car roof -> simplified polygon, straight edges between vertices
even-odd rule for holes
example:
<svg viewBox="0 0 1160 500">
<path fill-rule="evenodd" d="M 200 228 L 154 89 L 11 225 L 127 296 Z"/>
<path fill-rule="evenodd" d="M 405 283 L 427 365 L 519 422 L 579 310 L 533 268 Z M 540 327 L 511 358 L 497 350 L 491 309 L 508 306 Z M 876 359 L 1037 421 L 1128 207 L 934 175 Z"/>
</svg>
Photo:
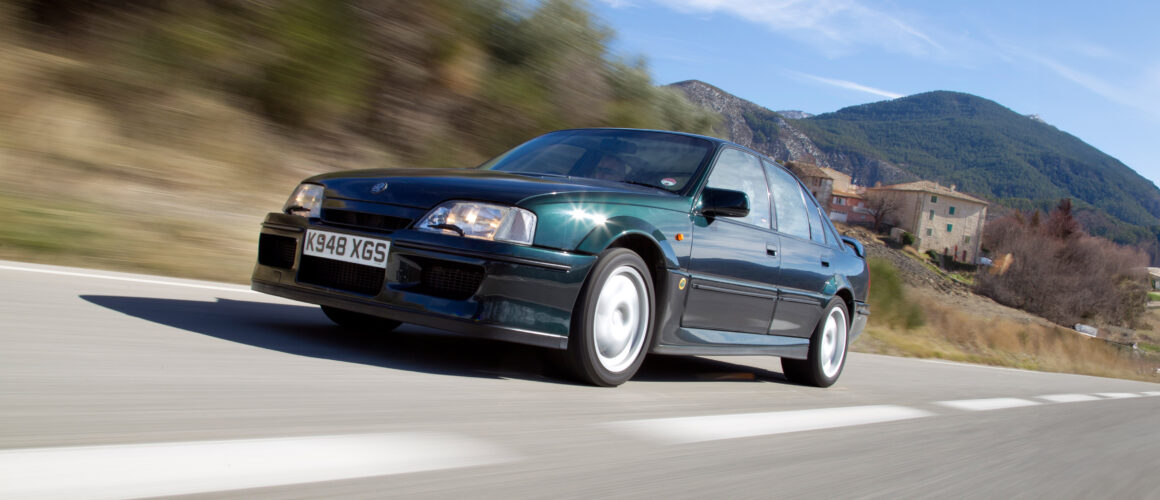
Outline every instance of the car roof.
<svg viewBox="0 0 1160 500">
<path fill-rule="evenodd" d="M 690 137 L 707 140 L 719 144 L 727 144 L 749 149 L 730 141 L 714 137 L 684 132 L 655 129 L 623 128 L 625 127 L 583 127 L 579 128 L 564 129 L 553 131 L 554 132 L 585 131 L 618 131 L 649 132 Z"/>
</svg>

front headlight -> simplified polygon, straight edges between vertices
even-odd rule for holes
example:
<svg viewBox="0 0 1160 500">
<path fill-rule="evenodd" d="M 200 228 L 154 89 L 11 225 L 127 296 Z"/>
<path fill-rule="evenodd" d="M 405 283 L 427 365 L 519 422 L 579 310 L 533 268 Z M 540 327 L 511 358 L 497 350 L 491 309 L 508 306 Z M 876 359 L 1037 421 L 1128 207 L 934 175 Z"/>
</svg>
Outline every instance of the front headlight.
<svg viewBox="0 0 1160 500">
<path fill-rule="evenodd" d="M 456 234 L 460 236 L 530 245 L 533 241 L 536 225 L 536 215 L 530 211 L 515 207 L 477 202 L 461 201 L 449 201 L 436 207 L 423 217 L 416 227 L 420 230 Z"/>
<path fill-rule="evenodd" d="M 283 206 L 283 212 L 287 214 L 313 218 L 318 218 L 320 215 L 320 211 L 323 199 L 324 188 L 320 185 L 303 183 L 298 186 Z"/>
</svg>

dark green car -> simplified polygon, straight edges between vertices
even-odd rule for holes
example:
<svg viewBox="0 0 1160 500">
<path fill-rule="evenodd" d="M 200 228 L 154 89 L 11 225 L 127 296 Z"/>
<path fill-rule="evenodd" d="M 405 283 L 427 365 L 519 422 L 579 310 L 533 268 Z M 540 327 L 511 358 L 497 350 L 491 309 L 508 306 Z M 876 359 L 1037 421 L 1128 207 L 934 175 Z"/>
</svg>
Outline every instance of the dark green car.
<svg viewBox="0 0 1160 500">
<path fill-rule="evenodd" d="M 860 243 L 838 234 L 807 189 L 780 165 L 742 146 L 714 138 L 672 132 L 618 129 L 584 129 L 549 132 L 473 169 L 385 169 L 342 172 L 311 177 L 298 186 L 280 213 L 269 213 L 262 227 L 253 290 L 320 305 L 328 317 L 343 326 L 387 332 L 404 321 L 476 336 L 559 349 L 579 380 L 614 387 L 634 376 L 647 352 L 694 355 L 780 355 L 785 374 L 791 381 L 823 387 L 835 383 L 844 366 L 848 345 L 866 326 L 869 276 Z"/>
</svg>

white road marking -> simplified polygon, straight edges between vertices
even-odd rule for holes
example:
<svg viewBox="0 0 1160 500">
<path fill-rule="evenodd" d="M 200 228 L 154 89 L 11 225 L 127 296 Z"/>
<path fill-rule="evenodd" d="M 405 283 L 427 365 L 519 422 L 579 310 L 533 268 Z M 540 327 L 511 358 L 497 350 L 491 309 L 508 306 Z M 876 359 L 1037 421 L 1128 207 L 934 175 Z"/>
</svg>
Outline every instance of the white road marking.
<svg viewBox="0 0 1160 500">
<path fill-rule="evenodd" d="M 678 444 L 834 428 L 918 418 L 932 416 L 930 412 L 901 406 L 877 405 L 873 406 L 849 407 L 760 413 L 650 419 L 612 422 L 602 426 L 619 433 L 631 435 L 666 444 Z"/>
<path fill-rule="evenodd" d="M 928 363 L 952 366 L 974 368 L 981 368 L 985 369 L 1009 371 L 1024 373 L 1043 375 L 1051 373 L 1045 372 L 1021 369 L 1006 367 L 968 363 L 956 362 L 940 360 L 920 359 L 919 361 Z"/>
<path fill-rule="evenodd" d="M 984 411 L 1009 408 L 1032 406 L 1042 404 L 1035 401 L 1018 398 L 990 398 L 986 399 L 959 400 L 951 401 L 945 401 L 937 402 L 936 404 L 956 409 L 972 411 Z"/>
<path fill-rule="evenodd" d="M 392 433 L 239 440 L 0 450 L 0 498 L 68 498 L 72 499 L 127 498 L 198 493 L 365 477 L 474 466 L 510 461 L 513 457 L 485 443 L 453 435 L 424 433 Z"/>
<path fill-rule="evenodd" d="M 1160 391 L 1147 391 L 1149 392 L 1145 392 L 1141 393 L 1147 396 L 1160 396 Z"/>
<path fill-rule="evenodd" d="M 44 268 L 7 265 L 0 264 L 0 270 L 5 270 L 27 272 L 96 279 L 171 286 L 243 293 L 257 293 L 242 286 L 214 285 L 194 283 L 190 283 L 153 279 L 133 278 L 124 276 L 68 271 Z"/>
<path fill-rule="evenodd" d="M 1082 402 L 1089 401 L 1101 400 L 1101 398 L 1092 395 L 1084 394 L 1055 394 L 1051 395 L 1036 396 L 1037 398 L 1056 403 Z"/>
<path fill-rule="evenodd" d="M 1096 395 L 1103 398 L 1112 399 L 1122 399 L 1142 397 L 1140 396 L 1142 395 L 1135 393 L 1109 392 L 1107 393 L 1096 393 Z"/>
</svg>

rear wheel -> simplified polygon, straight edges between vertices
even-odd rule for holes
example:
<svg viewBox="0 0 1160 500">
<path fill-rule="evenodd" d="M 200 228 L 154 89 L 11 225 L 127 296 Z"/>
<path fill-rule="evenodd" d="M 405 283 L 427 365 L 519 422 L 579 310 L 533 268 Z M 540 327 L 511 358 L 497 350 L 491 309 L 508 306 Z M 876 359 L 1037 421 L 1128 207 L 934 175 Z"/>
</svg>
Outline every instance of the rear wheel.
<svg viewBox="0 0 1160 500">
<path fill-rule="evenodd" d="M 783 374 L 792 382 L 819 387 L 829 387 L 835 383 L 843 370 L 848 346 L 848 330 L 849 324 L 847 308 L 843 300 L 835 296 L 828 305 L 811 338 L 807 360 L 782 359 Z"/>
<path fill-rule="evenodd" d="M 335 323 L 345 328 L 356 331 L 368 333 L 384 333 L 389 332 L 400 326 L 402 322 L 328 306 L 321 306 L 322 310 L 327 317 Z"/>
<path fill-rule="evenodd" d="M 614 248 L 601 253 L 582 291 L 574 317 L 568 344 L 568 358 L 575 376 L 582 381 L 600 386 L 617 386 L 631 378 L 643 362 L 653 324 L 654 298 L 653 284 L 647 266 L 638 255 L 628 249 Z"/>
</svg>

